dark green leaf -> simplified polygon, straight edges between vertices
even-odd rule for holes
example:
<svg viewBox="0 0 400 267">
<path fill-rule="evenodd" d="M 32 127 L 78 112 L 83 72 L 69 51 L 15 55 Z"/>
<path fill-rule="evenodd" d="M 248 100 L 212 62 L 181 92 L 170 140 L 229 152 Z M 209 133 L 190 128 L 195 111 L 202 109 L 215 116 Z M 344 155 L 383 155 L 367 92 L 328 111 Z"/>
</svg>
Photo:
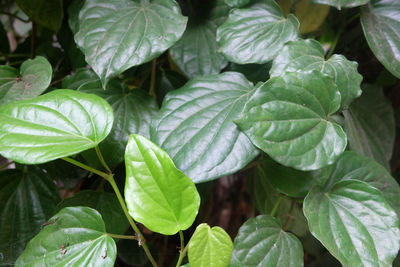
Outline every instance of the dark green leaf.
<svg viewBox="0 0 400 267">
<path fill-rule="evenodd" d="M 101 216 L 96 210 L 86 207 L 69 207 L 61 210 L 48 221 L 48 225 L 36 236 L 29 242 L 24 252 L 18 259 L 16 263 L 16 267 L 23 266 L 91 266 L 95 267 L 100 266 L 113 266 L 115 261 L 117 251 L 114 240 L 105 233 L 105 226 Z"/>
<path fill-rule="evenodd" d="M 221 74 L 194 78 L 183 87 L 168 94 L 158 115 L 152 122 L 151 133 L 151 138 L 165 150 L 171 156 L 177 167 L 187 174 L 196 183 L 210 180 L 233 173 L 247 165 L 257 155 L 258 151 L 232 121 L 241 111 L 253 88 L 252 84 L 241 74 L 232 72 L 228 72 Z"/>
<path fill-rule="evenodd" d="M 84 68 L 78 68 L 74 74 L 66 76 L 62 81 L 62 88 L 66 88 L 70 89 L 79 90 L 80 87 L 85 88 L 101 88 L 101 83 L 98 77 L 92 70 Z"/>
<path fill-rule="evenodd" d="M 162 103 L 166 94 L 171 91 L 175 90 L 183 86 L 187 81 L 187 79 L 182 75 L 177 72 L 173 71 L 171 71 L 165 70 L 167 71 L 162 71 L 160 75 L 159 83 L 156 87 L 156 91 L 157 101 L 160 107 Z"/>
<path fill-rule="evenodd" d="M 270 67 L 271 69 L 272 62 L 267 62 L 269 63 L 261 64 L 243 64 L 245 65 L 240 64 L 232 63 L 228 66 L 228 70 L 242 73 L 248 80 L 256 84 L 256 83 L 261 82 L 265 82 L 270 78 L 269 73 Z"/>
<path fill-rule="evenodd" d="M 68 7 L 68 24 L 73 34 L 76 34 L 79 30 L 79 15 L 80 11 L 84 4 L 86 0 L 73 0 L 69 6 Z"/>
<path fill-rule="evenodd" d="M 276 161 L 286 166 L 302 170 L 314 170 L 333 163 L 344 150 L 347 143 L 346 135 L 338 124 L 329 121 L 329 116 L 338 110 L 340 105 L 340 94 L 336 86 L 331 79 L 316 71 L 306 73 L 287 73 L 279 77 L 272 78 L 264 84 L 258 87 L 245 106 L 240 119 L 235 121 L 255 145 L 264 151 Z"/>
<path fill-rule="evenodd" d="M 176 168 L 167 153 L 145 138 L 139 135 L 131 135 L 126 150 L 125 156 L 126 172 L 125 199 L 129 213 L 135 220 L 142 223 L 148 228 L 153 231 L 167 235 L 172 235 L 176 233 L 180 230 L 185 230 L 191 226 L 198 212 L 200 204 L 200 197 L 194 184 L 186 175 Z"/>
<path fill-rule="evenodd" d="M 111 129 L 113 121 L 113 116 L 112 109 L 106 101 L 97 96 L 70 90 L 56 90 L 49 93 L 31 100 L 25 100 L 0 106 L 0 154 L 5 157 L 20 163 L 31 164 L 36 164 L 43 163 L 67 156 L 73 155 L 96 146 L 107 136 Z"/>
<path fill-rule="evenodd" d="M 233 7 L 241 7 L 251 2 L 251 0 L 225 0 L 225 3 L 230 6 Z"/>
<path fill-rule="evenodd" d="M 340 10 L 343 7 L 348 8 L 355 7 L 367 4 L 370 0 L 310 0 L 315 3 L 324 4 L 328 5 L 333 6 Z"/>
</svg>

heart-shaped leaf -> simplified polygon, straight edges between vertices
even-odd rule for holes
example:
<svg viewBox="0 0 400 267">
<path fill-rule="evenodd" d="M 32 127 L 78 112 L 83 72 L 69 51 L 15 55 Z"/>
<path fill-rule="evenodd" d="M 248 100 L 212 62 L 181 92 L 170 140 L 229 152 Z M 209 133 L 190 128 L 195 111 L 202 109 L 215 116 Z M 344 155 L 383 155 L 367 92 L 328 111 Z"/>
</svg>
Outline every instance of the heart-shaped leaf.
<svg viewBox="0 0 400 267">
<path fill-rule="evenodd" d="M 57 189 L 53 181 L 49 178 L 47 174 L 41 171 L 36 167 L 24 167 L 23 169 L 17 170 L 8 170 L 0 172 L 0 252 L 1 256 L 0 261 L 0 266 L 13 266 L 17 258 L 23 251 L 28 241 L 36 235 L 40 230 L 43 223 L 54 214 L 57 203 L 61 200 Z"/>
<path fill-rule="evenodd" d="M 0 154 L 5 157 L 20 163 L 31 164 L 36 164 L 43 163 L 67 156 L 73 155 L 96 146 L 107 136 L 111 129 L 113 121 L 113 116 L 112 109 L 106 101 L 97 96 L 70 90 L 57 90 L 30 100 L 25 100 L 0 106 Z"/>
<path fill-rule="evenodd" d="M 306 40 L 299 40 L 290 42 L 284 46 L 284 47 L 274 60 L 270 73 L 271 77 L 281 76 L 285 72 L 317 70 L 331 77 L 337 85 L 341 95 L 341 105 L 342 109 L 346 109 L 354 99 L 360 96 L 362 92 L 360 86 L 363 77 L 358 73 L 357 69 L 358 63 L 356 62 L 347 60 L 343 55 L 334 55 L 327 60 L 325 60 L 323 47 L 318 41 L 310 39 Z"/>
<path fill-rule="evenodd" d="M 233 121 L 241 111 L 253 88 L 252 84 L 241 74 L 232 72 L 227 72 L 222 74 L 194 78 L 183 87 L 168 94 L 158 115 L 152 122 L 151 133 L 151 139 L 166 151 L 171 157 L 179 169 L 183 171 L 196 183 L 210 180 L 233 173 L 245 166 L 259 153 L 243 133 L 241 133 Z"/>
<path fill-rule="evenodd" d="M 355 7 L 367 4 L 370 0 L 312 0 L 312 2 L 322 4 L 333 6 L 340 10 L 343 7 L 348 8 Z"/>
<path fill-rule="evenodd" d="M 306 73 L 286 73 L 279 77 L 275 77 L 259 87 L 246 104 L 240 118 L 236 122 L 254 144 L 265 152 L 276 161 L 286 166 L 302 170 L 314 170 L 333 163 L 344 150 L 347 143 L 346 135 L 339 125 L 329 120 L 329 116 L 338 110 L 340 105 L 340 94 L 336 86 L 330 78 L 316 71 Z"/>
<path fill-rule="evenodd" d="M 291 14 L 285 19 L 279 6 L 274 0 L 260 0 L 249 6 L 242 9 L 235 9 L 231 11 L 227 20 L 217 29 L 217 40 L 219 47 L 219 51 L 223 53 L 226 58 L 230 61 L 241 64 L 252 63 L 265 63 L 273 59 L 287 41 L 294 40 L 298 37 L 298 31 L 299 23 L 295 16 Z"/>
<path fill-rule="evenodd" d="M 398 36 L 400 35 L 400 2 L 397 0 L 373 0 L 365 6 L 361 8 L 361 24 L 369 46 L 375 55 L 379 60 L 392 74 L 398 78 L 400 78 L 400 40 Z"/>
<path fill-rule="evenodd" d="M 191 267 L 228 267 L 232 254 L 233 246 L 232 241 L 229 235 L 220 227 L 217 226 L 210 228 L 209 224 L 203 223 L 197 226 L 196 230 L 192 236 L 188 245 L 188 251 L 189 263 Z"/>
<path fill-rule="evenodd" d="M 167 235 L 172 235 L 191 226 L 198 212 L 200 201 L 200 197 L 194 184 L 184 173 L 177 169 L 168 154 L 150 141 L 142 136 L 133 134 L 130 138 L 125 153 L 126 174 L 125 195 L 125 199 L 129 213 L 135 220 L 142 223 L 148 228 L 153 231 Z"/>
<path fill-rule="evenodd" d="M 16 266 L 81 266 L 114 266 L 117 251 L 114 240 L 105 231 L 105 226 L 101 216 L 96 210 L 86 207 L 69 207 L 61 210 L 48 221 L 48 225 L 46 225 L 42 231 L 29 242 L 24 252 L 17 260 Z"/>
<path fill-rule="evenodd" d="M 18 5 L 24 12 L 27 15 L 34 21 L 42 26 L 50 29 L 54 31 L 58 31 L 61 26 L 63 18 L 63 0 L 54 0 L 50 1 L 44 0 L 15 0 Z"/>
<path fill-rule="evenodd" d="M 85 55 L 86 60 L 91 66 L 101 79 L 104 88 L 110 78 L 119 74 L 131 67 L 145 63 L 157 57 L 175 43 L 182 35 L 186 27 L 187 18 L 183 17 L 178 4 L 173 0 L 149 0 L 145 1 L 141 0 L 86 0 L 79 14 L 79 30 L 75 36 L 75 40 Z"/>
<path fill-rule="evenodd" d="M 266 215 L 260 215 L 247 221 L 241 226 L 237 235 L 234 241 L 234 248 L 232 256 L 231 265 L 233 267 L 256 266 L 263 266 L 267 267 L 274 266 L 281 267 L 303 266 L 303 250 L 300 241 L 292 234 L 282 230 L 280 221 L 273 217 Z"/>
<path fill-rule="evenodd" d="M 21 65 L 20 72 L 15 68 L 8 66 L 0 66 L 0 105 L 19 100 L 34 98 L 46 90 L 50 84 L 52 77 L 52 68 L 49 62 L 43 57 L 39 56 L 34 59 L 30 59 L 26 61 Z"/>
<path fill-rule="evenodd" d="M 390 266 L 399 249 L 400 239 L 399 221 L 396 213 L 385 200 L 381 192 L 367 183 L 357 180 L 345 180 L 337 183 L 325 189 L 318 187 L 313 188 L 304 200 L 304 205 L 303 210 L 308 222 L 311 233 L 327 248 L 330 253 L 334 256 L 345 266 L 366 266 L 370 265 L 383 266 Z"/>
</svg>

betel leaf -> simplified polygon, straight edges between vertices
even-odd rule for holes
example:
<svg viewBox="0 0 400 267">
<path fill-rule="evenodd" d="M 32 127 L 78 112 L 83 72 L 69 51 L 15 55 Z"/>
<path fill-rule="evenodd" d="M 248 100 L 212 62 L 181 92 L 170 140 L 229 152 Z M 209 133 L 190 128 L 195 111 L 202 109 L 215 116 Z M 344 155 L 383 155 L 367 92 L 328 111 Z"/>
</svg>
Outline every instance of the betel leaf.
<svg viewBox="0 0 400 267">
<path fill-rule="evenodd" d="M 92 70 L 85 68 L 79 68 L 71 75 L 66 76 L 62 81 L 62 88 L 65 88 L 77 90 L 81 87 L 90 88 L 96 88 L 101 87 L 101 83 L 98 77 Z"/>
<path fill-rule="evenodd" d="M 181 11 L 178 4 L 173 0 L 86 0 L 79 14 L 79 30 L 75 36 L 75 40 L 85 55 L 86 60 L 98 75 L 105 86 L 110 78 L 119 74 L 131 67 L 145 63 L 157 57 L 175 43 L 182 35 L 186 27 L 187 19 L 181 15 Z"/>
<path fill-rule="evenodd" d="M 252 63 L 265 63 L 273 59 L 287 41 L 294 40 L 298 37 L 298 31 L 299 23 L 295 16 L 290 14 L 286 20 L 279 6 L 272 0 L 258 0 L 252 5 L 242 9 L 235 9 L 231 11 L 228 18 L 217 30 L 217 40 L 219 47 L 219 51 L 230 61 L 241 64 Z"/>
<path fill-rule="evenodd" d="M 169 154 L 178 168 L 184 172 L 196 183 L 210 180 L 236 172 L 248 164 L 258 154 L 258 150 L 254 147 L 245 135 L 241 133 L 233 121 L 240 113 L 246 101 L 252 92 L 253 86 L 242 74 L 231 72 L 220 74 L 194 78 L 183 87 L 168 94 L 159 113 L 152 123 L 151 130 L 151 139 Z"/>
<path fill-rule="evenodd" d="M 63 0 L 53 0 L 49 1 L 45 0 L 16 0 L 17 5 L 22 9 L 24 13 L 28 15 L 31 19 L 37 23 L 42 26 L 50 29 L 54 31 L 58 31 L 61 26 L 63 18 Z"/>
<path fill-rule="evenodd" d="M 86 207 L 69 207 L 63 209 L 49 219 L 48 223 L 40 233 L 29 242 L 24 252 L 18 259 L 16 263 L 16 267 L 23 266 L 100 266 L 113 266 L 117 254 L 115 241 L 105 232 L 105 226 L 101 216 L 96 210 Z"/>
<path fill-rule="evenodd" d="M 230 8 L 221 0 L 213 2 L 210 7 L 209 14 L 205 17 L 189 17 L 189 20 L 187 28 L 181 39 L 176 44 L 170 48 L 170 55 L 177 67 L 188 77 L 192 77 L 200 75 L 218 74 L 228 63 L 222 54 L 217 52 L 216 32 L 219 25 L 222 24 L 228 15 Z"/>
<path fill-rule="evenodd" d="M 130 138 L 125 153 L 126 176 L 125 193 L 125 199 L 129 213 L 135 220 L 143 224 L 150 230 L 167 235 L 172 235 L 191 226 L 198 212 L 200 204 L 200 197 L 195 185 L 184 173 L 177 169 L 168 154 L 150 141 L 142 136 L 133 134 Z"/>
<path fill-rule="evenodd" d="M 224 0 L 226 4 L 232 7 L 241 7 L 249 3 L 250 3 L 251 0 Z"/>
<path fill-rule="evenodd" d="M 381 88 L 373 86 L 364 86 L 362 96 L 353 103 L 349 108 L 343 112 L 346 132 L 347 133 L 350 149 L 373 159 L 384 166 L 389 170 L 389 160 L 391 159 L 395 138 L 395 123 L 394 112 L 390 101 L 386 99 Z"/>
<path fill-rule="evenodd" d="M 268 215 L 260 215 L 247 221 L 241 226 L 237 235 L 234 241 L 234 248 L 232 256 L 231 265 L 233 267 L 256 266 L 263 266 L 268 267 L 273 266 L 282 267 L 303 266 L 303 250 L 300 241 L 292 234 L 282 230 L 280 221 L 277 219 Z"/>
<path fill-rule="evenodd" d="M 367 4 L 370 0 L 310 0 L 315 3 L 324 4 L 328 5 L 333 6 L 340 10 L 343 7 L 348 8 L 355 7 Z"/>
<path fill-rule="evenodd" d="M 112 109 L 106 101 L 97 96 L 70 90 L 63 90 L 59 89 L 30 100 L 25 100 L 0 106 L 0 154 L 7 158 L 20 163 L 29 164 L 36 164 L 43 163 L 67 156 L 73 155 L 96 146 L 107 136 L 111 129 L 113 121 L 113 116 Z"/>
<path fill-rule="evenodd" d="M 210 228 L 209 224 L 203 223 L 198 225 L 195 231 L 192 236 L 188 245 L 188 253 L 189 263 L 191 267 L 227 267 L 230 261 L 233 249 L 232 241 L 229 235 L 220 227 L 217 226 Z"/>
<path fill-rule="evenodd" d="M 307 196 L 304 201 L 304 205 L 303 210 L 308 222 L 309 227 L 311 232 L 328 250 L 335 257 L 345 266 L 390 266 L 399 249 L 400 240 L 399 221 L 395 212 L 385 200 L 381 192 L 367 183 L 357 180 L 347 180 L 339 182 L 328 188 L 314 187 Z"/>
<path fill-rule="evenodd" d="M 346 135 L 340 125 L 330 121 L 329 116 L 338 110 L 340 105 L 340 94 L 336 86 L 330 78 L 316 71 L 306 73 L 286 73 L 279 77 L 275 77 L 257 88 L 246 104 L 240 118 L 235 121 L 254 144 L 265 152 L 276 161 L 286 166 L 302 170 L 314 170 L 333 163 L 344 150 L 347 143 Z"/>
<path fill-rule="evenodd" d="M 400 2 L 396 0 L 373 0 L 365 6 L 361 8 L 361 24 L 369 46 L 378 59 L 392 74 L 398 78 L 400 78 L 400 41 L 398 37 L 400 34 Z"/>
<path fill-rule="evenodd" d="M 29 59 L 21 65 L 20 71 L 10 66 L 0 66 L 0 105 L 19 100 L 34 98 L 46 90 L 50 84 L 52 77 L 52 67 L 48 61 L 43 57 L 39 56 L 34 59 Z"/>
<path fill-rule="evenodd" d="M 17 258 L 23 251 L 28 241 L 36 235 L 40 230 L 43 223 L 54 214 L 57 203 L 61 200 L 56 187 L 52 180 L 43 172 L 36 167 L 24 167 L 23 169 L 15 170 L 8 170 L 0 172 L 0 253 L 2 257 L 0 257 L 0 266 L 13 266 Z"/>
<path fill-rule="evenodd" d="M 362 92 L 360 86 L 363 77 L 358 73 L 357 69 L 358 63 L 354 61 L 350 61 L 341 55 L 334 55 L 327 60 L 325 60 L 323 47 L 318 41 L 311 39 L 305 40 L 298 40 L 290 42 L 284 46 L 284 47 L 274 60 L 270 73 L 271 77 L 280 76 L 285 72 L 317 70 L 331 77 L 337 85 L 341 95 L 341 108 L 346 109 L 354 99 L 360 96 Z"/>
</svg>

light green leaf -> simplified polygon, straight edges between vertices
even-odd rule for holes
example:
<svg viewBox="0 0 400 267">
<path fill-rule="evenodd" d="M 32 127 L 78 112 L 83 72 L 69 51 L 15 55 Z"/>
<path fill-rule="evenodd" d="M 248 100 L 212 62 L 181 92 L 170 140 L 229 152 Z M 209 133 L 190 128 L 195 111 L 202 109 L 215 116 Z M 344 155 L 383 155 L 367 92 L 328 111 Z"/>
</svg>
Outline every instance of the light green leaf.
<svg viewBox="0 0 400 267">
<path fill-rule="evenodd" d="M 111 129 L 113 121 L 113 116 L 112 109 L 106 101 L 97 96 L 70 90 L 56 90 L 31 100 L 25 100 L 0 106 L 0 154 L 7 158 L 20 163 L 29 164 L 36 164 L 43 163 L 67 156 L 73 155 L 96 146 L 107 136 Z"/>
<path fill-rule="evenodd" d="M 341 95 L 341 108 L 346 109 L 354 99 L 360 96 L 362 92 L 360 86 L 363 77 L 358 73 L 357 69 L 358 63 L 356 62 L 347 60 L 343 55 L 334 55 L 327 60 L 325 60 L 323 47 L 318 41 L 310 39 L 306 40 L 299 40 L 290 42 L 284 46 L 284 47 L 274 60 L 270 73 L 271 77 L 281 76 L 285 72 L 305 71 L 316 70 L 331 77 L 337 85 Z"/>
<path fill-rule="evenodd" d="M 282 230 L 280 221 L 273 217 L 266 215 L 260 215 L 245 222 L 240 228 L 234 242 L 234 248 L 231 262 L 231 266 L 236 267 L 252 266 L 277 267 L 286 267 L 303 266 L 303 250 L 300 241 L 292 234 Z"/>
<path fill-rule="evenodd" d="M 79 30 L 75 36 L 75 40 L 85 55 L 86 60 L 91 66 L 101 79 L 104 88 L 110 78 L 119 74 L 131 67 L 145 63 L 157 57 L 174 44 L 182 35 L 186 26 L 187 18 L 183 17 L 178 4 L 173 0 L 149 0 L 145 1 L 134 0 L 86 0 L 79 14 Z"/>
<path fill-rule="evenodd" d="M 52 77 L 52 68 L 49 62 L 43 57 L 39 56 L 34 59 L 29 59 L 22 64 L 19 72 L 15 68 L 8 66 L 0 66 L 0 105 L 15 101 L 33 98 L 39 95 L 47 89 L 50 84 Z"/>
<path fill-rule="evenodd" d="M 400 33 L 400 2 L 397 0 L 373 0 L 365 6 L 361 8 L 361 24 L 369 46 L 378 59 L 392 74 L 398 78 L 400 78 L 400 41 L 399 37 Z"/>
<path fill-rule="evenodd" d="M 246 104 L 240 118 L 235 121 L 254 144 L 265 152 L 276 161 L 286 166 L 302 170 L 314 170 L 333 163 L 344 150 L 347 143 L 346 135 L 339 125 L 329 120 L 329 116 L 338 110 L 340 105 L 340 94 L 336 86 L 330 78 L 316 71 L 306 73 L 287 73 L 279 77 L 275 77 L 258 87 Z"/>
<path fill-rule="evenodd" d="M 96 210 L 86 207 L 69 207 L 61 210 L 48 221 L 48 225 L 46 225 L 42 231 L 29 242 L 24 252 L 18 259 L 16 263 L 16 267 L 23 266 L 53 266 L 57 267 L 66 266 L 113 266 L 116 258 L 116 246 L 114 241 L 105 231 L 105 226 L 101 216 Z"/>
<path fill-rule="evenodd" d="M 183 87 L 168 94 L 158 115 L 152 122 L 151 133 L 151 139 L 166 151 L 171 157 L 179 169 L 183 171 L 196 183 L 210 180 L 236 172 L 248 164 L 258 154 L 258 150 L 254 147 L 245 135 L 241 133 L 233 121 L 241 111 L 254 86 L 241 74 L 232 72 L 227 72 L 222 74 L 194 78 Z"/>
<path fill-rule="evenodd" d="M 333 6 L 340 10 L 343 7 L 348 8 L 355 7 L 367 4 L 370 0 L 310 0 L 315 3 L 324 4 L 328 5 Z"/>
<path fill-rule="evenodd" d="M 54 213 L 57 203 L 61 200 L 57 189 L 54 183 L 46 174 L 35 167 L 24 168 L 19 170 L 8 170 L 0 172 L 0 256 L 0 266 L 13 266 L 17 258 L 23 251 L 28 241 L 36 235 L 41 230 L 41 225 L 47 221 Z"/>
<path fill-rule="evenodd" d="M 217 226 L 210 228 L 209 224 L 203 223 L 197 226 L 196 230 L 192 236 L 188 245 L 188 254 L 189 262 L 190 266 L 195 267 L 227 267 L 230 261 L 233 249 L 233 244 L 231 239 L 229 235 L 220 227 Z"/>
<path fill-rule="evenodd" d="M 299 23 L 295 16 L 290 14 L 286 20 L 279 6 L 272 0 L 259 0 L 250 6 L 242 9 L 235 9 L 231 11 L 228 18 L 225 23 L 220 26 L 217 31 L 217 40 L 219 47 L 219 51 L 223 53 L 226 58 L 230 61 L 241 64 L 252 63 L 265 63 L 273 59 L 287 41 L 294 40 L 298 37 L 298 31 Z"/>
<path fill-rule="evenodd" d="M 400 240 L 399 221 L 395 212 L 385 200 L 381 192 L 367 183 L 357 180 L 346 180 L 339 182 L 324 190 L 320 187 L 316 187 L 305 197 L 303 210 L 308 222 L 311 233 L 327 248 L 330 253 L 334 256 L 345 266 L 390 266 L 399 249 Z"/>
<path fill-rule="evenodd" d="M 168 235 L 172 235 L 176 233 L 180 230 L 185 230 L 191 226 L 198 212 L 200 201 L 200 197 L 194 184 L 185 174 L 175 167 L 169 155 L 147 139 L 139 135 L 132 134 L 130 138 L 125 153 L 126 174 L 125 195 L 125 199 L 129 213 L 135 220 L 143 224 L 152 231 Z"/>
<path fill-rule="evenodd" d="M 251 0 L 224 0 L 226 4 L 232 7 L 241 7 L 251 2 Z"/>
<path fill-rule="evenodd" d="M 394 112 L 390 101 L 386 99 L 381 88 L 373 86 L 364 86 L 362 96 L 353 103 L 349 108 L 349 109 L 343 112 L 346 132 L 347 133 L 350 149 L 358 152 L 361 154 L 371 158 L 389 169 L 389 160 L 391 159 L 395 138 L 395 123 Z"/>
</svg>

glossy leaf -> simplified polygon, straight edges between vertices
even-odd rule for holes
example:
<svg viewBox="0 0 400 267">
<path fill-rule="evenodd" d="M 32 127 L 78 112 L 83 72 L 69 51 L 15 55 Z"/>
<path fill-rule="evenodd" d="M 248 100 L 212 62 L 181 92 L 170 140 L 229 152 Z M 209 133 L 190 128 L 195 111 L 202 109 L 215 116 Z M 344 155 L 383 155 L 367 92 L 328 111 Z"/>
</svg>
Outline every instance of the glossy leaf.
<svg viewBox="0 0 400 267">
<path fill-rule="evenodd" d="M 115 0 L 86 0 L 79 14 L 79 30 L 75 36 L 75 40 L 85 55 L 86 60 L 91 66 L 101 79 L 104 87 L 110 78 L 119 74 L 131 67 L 145 63 L 157 57 L 175 43 L 182 35 L 186 26 L 187 18 L 183 17 L 177 3 L 173 0 L 153 0 L 149 1 Z"/>
<path fill-rule="evenodd" d="M 312 32 L 318 29 L 324 22 L 330 11 L 330 7 L 326 5 L 315 4 L 309 0 L 302 0 L 297 2 L 295 8 L 295 14 L 298 19 L 300 23 L 300 33 L 304 33 L 303 34 Z"/>
<path fill-rule="evenodd" d="M 328 250 L 335 257 L 345 266 L 366 266 L 370 265 L 385 266 L 390 266 L 399 249 L 400 239 L 399 221 L 395 212 L 385 200 L 381 192 L 364 182 L 356 180 L 348 180 L 339 182 L 330 187 L 326 188 L 325 190 L 320 187 L 315 187 L 304 200 L 304 213 L 308 221 L 309 227 L 311 232 Z"/>
<path fill-rule="evenodd" d="M 18 259 L 16 263 L 16 267 L 23 266 L 64 266 L 68 265 L 73 266 L 113 266 L 115 261 L 117 251 L 114 240 L 105 233 L 105 226 L 101 216 L 96 210 L 86 207 L 69 207 L 61 210 L 48 221 L 48 225 L 46 225 L 42 231 L 29 242 L 24 252 Z"/>
<path fill-rule="evenodd" d="M 300 241 L 292 234 L 282 230 L 280 221 L 277 219 L 268 215 L 260 215 L 245 222 L 240 228 L 234 242 L 234 248 L 232 256 L 231 265 L 233 267 L 256 266 L 263 266 L 268 267 L 272 266 L 281 267 L 303 266 L 303 250 Z"/>
<path fill-rule="evenodd" d="M 190 81 L 183 87 L 168 94 L 158 115 L 152 122 L 151 133 L 151 139 L 166 151 L 171 157 L 179 169 L 184 172 L 196 183 L 210 180 L 233 173 L 247 165 L 259 153 L 244 134 L 240 132 L 236 125 L 232 122 L 241 111 L 253 88 L 252 84 L 241 74 L 232 72 L 227 72 L 222 74 L 195 78 Z"/>
<path fill-rule="evenodd" d="M 36 235 L 40 230 L 43 223 L 54 214 L 56 205 L 61 200 L 56 187 L 52 180 L 46 174 L 35 167 L 26 168 L 18 170 L 8 170 L 0 172 L 0 256 L 0 266 L 13 266 L 17 258 L 23 251 L 28 241 Z"/>
<path fill-rule="evenodd" d="M 294 40 L 298 37 L 298 31 L 299 23 L 295 16 L 291 14 L 285 19 L 279 6 L 272 0 L 260 0 L 249 6 L 242 9 L 235 9 L 231 11 L 227 20 L 217 29 L 217 40 L 219 47 L 219 51 L 230 61 L 241 64 L 252 63 L 265 63 L 273 59 L 287 41 Z"/>
<path fill-rule="evenodd" d="M 203 223 L 198 225 L 195 232 L 193 234 L 188 245 L 188 254 L 189 262 L 190 266 L 195 267 L 227 267 L 230 261 L 233 249 L 233 244 L 231 239 L 229 235 L 220 227 L 217 226 L 210 228 L 209 224 Z"/>
<path fill-rule="evenodd" d="M 31 100 L 25 100 L 0 106 L 0 154 L 5 157 L 20 163 L 31 164 L 35 164 L 44 163 L 59 158 L 73 155 L 98 145 L 110 132 L 113 121 L 112 109 L 107 102 L 100 97 L 70 90 L 57 90 Z"/>
<path fill-rule="evenodd" d="M 360 96 L 362 92 L 360 86 L 363 77 L 358 73 L 357 69 L 358 63 L 356 62 L 347 60 L 343 55 L 334 55 L 327 60 L 325 60 L 323 47 L 319 42 L 311 39 L 307 40 L 299 40 L 288 43 L 282 50 L 275 59 L 270 72 L 271 77 L 281 76 L 285 72 L 317 70 L 331 77 L 337 85 L 341 95 L 341 105 L 342 109 L 347 109 L 351 102 L 356 98 Z"/>
<path fill-rule="evenodd" d="M 129 213 L 135 220 L 142 223 L 150 230 L 167 235 L 172 235 L 176 233 L 180 230 L 185 230 L 191 226 L 198 212 L 200 201 L 200 197 L 194 184 L 184 173 L 177 169 L 168 154 L 150 141 L 142 136 L 133 134 L 130 138 L 125 153 L 126 174 L 125 195 L 125 199 Z"/>
<path fill-rule="evenodd" d="M 322 4 L 333 6 L 340 10 L 343 7 L 348 8 L 355 7 L 367 4 L 370 0 L 312 0 L 312 2 Z"/>
<path fill-rule="evenodd" d="M 216 32 L 218 26 L 224 22 L 230 9 L 222 0 L 217 0 L 211 7 L 208 16 L 204 18 L 190 17 L 187 29 L 180 40 L 172 47 L 170 49 L 170 54 L 177 67 L 189 78 L 200 75 L 218 74 L 228 63 L 222 54 L 217 52 Z"/>
<path fill-rule="evenodd" d="M 396 0 L 373 0 L 365 6 L 361 8 L 361 24 L 367 41 L 372 51 L 379 60 L 392 74 L 398 78 L 400 78 L 400 40 L 398 36 L 400 35 L 400 2 Z"/>
<path fill-rule="evenodd" d="M 395 138 L 395 123 L 394 112 L 391 103 L 385 97 L 381 88 L 378 88 L 374 86 L 365 86 L 361 97 L 352 104 L 349 109 L 343 112 L 346 132 L 347 133 L 350 149 L 358 152 L 361 154 L 371 158 L 389 169 L 389 165 L 388 161 L 391 159 Z"/>
<path fill-rule="evenodd" d="M 251 0 L 224 0 L 226 4 L 232 7 L 241 7 L 251 2 Z"/>
<path fill-rule="evenodd" d="M 33 98 L 39 95 L 47 89 L 50 84 L 52 77 L 52 68 L 49 62 L 43 57 L 38 56 L 34 59 L 29 59 L 21 65 L 20 71 L 10 66 L 0 66 L 0 105 L 15 101 Z"/>
<path fill-rule="evenodd" d="M 339 125 L 329 120 L 329 116 L 338 110 L 340 103 L 340 94 L 337 88 L 330 78 L 323 75 L 319 72 L 315 71 L 308 73 L 287 73 L 279 77 L 275 77 L 259 87 L 246 104 L 240 118 L 235 121 L 254 144 L 265 152 L 276 161 L 286 166 L 302 170 L 314 170 L 333 163 L 344 150 L 347 143 L 346 135 Z"/>
</svg>

